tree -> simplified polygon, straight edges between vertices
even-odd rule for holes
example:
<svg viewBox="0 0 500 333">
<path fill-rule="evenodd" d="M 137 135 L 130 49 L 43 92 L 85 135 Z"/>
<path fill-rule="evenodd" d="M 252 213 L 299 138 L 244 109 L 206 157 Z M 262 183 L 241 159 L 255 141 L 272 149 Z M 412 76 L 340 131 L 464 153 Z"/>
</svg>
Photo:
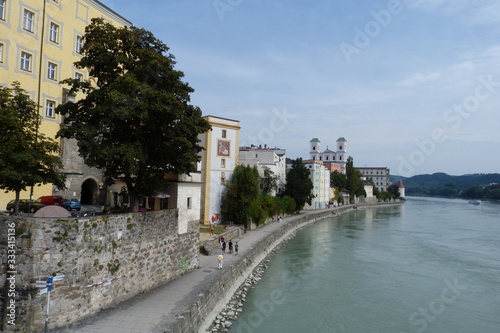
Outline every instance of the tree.
<svg viewBox="0 0 500 333">
<path fill-rule="evenodd" d="M 183 174 L 195 171 L 201 149 L 197 135 L 209 131 L 210 125 L 201 116 L 201 111 L 198 107 L 190 105 L 190 95 L 194 90 L 182 80 L 184 73 L 174 69 L 174 56 L 168 53 L 168 47 L 146 30 L 133 27 L 118 28 L 100 19 L 93 19 L 91 24 L 85 28 L 83 57 L 74 65 L 78 68 L 86 68 L 91 79 L 83 82 L 71 78 L 62 81 L 71 87 L 70 93 L 84 92 L 86 96 L 75 103 L 69 102 L 58 107 L 56 111 L 65 116 L 65 126 L 59 131 L 58 136 L 77 140 L 80 154 L 88 166 L 103 169 L 108 184 L 118 181 L 125 182 L 133 211 L 138 211 L 139 196 L 150 196 L 166 186 L 165 173 Z"/>
<path fill-rule="evenodd" d="M 257 168 L 243 165 L 238 165 L 234 170 L 231 178 L 226 185 L 227 189 L 224 194 L 222 200 L 222 207 L 223 218 L 238 224 L 246 225 L 251 215 L 251 211 L 256 209 L 254 202 L 259 196 L 259 174 Z"/>
<path fill-rule="evenodd" d="M 387 192 L 391 193 L 393 196 L 393 198 L 398 198 L 400 195 L 399 191 L 399 187 L 398 186 L 393 184 L 394 185 L 390 185 L 387 189 Z"/>
<path fill-rule="evenodd" d="M 285 195 L 289 196 L 295 200 L 297 210 L 300 210 L 304 207 L 305 203 L 311 204 L 313 196 L 312 192 L 313 188 L 313 184 L 310 178 L 310 172 L 307 168 L 303 163 L 302 158 L 298 158 L 293 160 L 291 169 L 287 172 L 286 179 L 285 191 Z"/>
<path fill-rule="evenodd" d="M 0 87 L 0 189 L 7 191 L 14 191 L 16 200 L 15 213 L 19 213 L 19 193 L 32 186 L 51 183 L 64 189 L 65 175 L 61 172 L 62 164 L 58 155 L 59 147 L 57 143 L 38 131 L 41 120 L 36 103 L 30 99 L 26 91 L 21 88 L 19 82 L 13 82 L 13 88 Z"/>
<path fill-rule="evenodd" d="M 341 189 L 345 189 L 347 186 L 347 180 L 346 175 L 343 174 L 335 170 L 335 171 L 332 172 L 330 178 L 330 185 L 331 187 L 335 187 L 341 190 Z"/>
<path fill-rule="evenodd" d="M 266 194 L 270 194 L 271 192 L 276 191 L 278 187 L 277 182 L 277 176 L 274 176 L 274 172 L 271 171 L 268 167 L 264 167 L 263 172 L 264 170 L 264 176 L 260 179 L 261 185 L 262 193 Z"/>
<path fill-rule="evenodd" d="M 354 168 L 353 163 L 353 157 L 348 157 L 346 164 L 346 174 L 347 182 L 346 186 L 350 196 L 350 202 L 354 204 L 354 196 L 366 196 L 364 189 L 364 184 L 361 178 L 362 174 L 358 170 Z"/>
</svg>

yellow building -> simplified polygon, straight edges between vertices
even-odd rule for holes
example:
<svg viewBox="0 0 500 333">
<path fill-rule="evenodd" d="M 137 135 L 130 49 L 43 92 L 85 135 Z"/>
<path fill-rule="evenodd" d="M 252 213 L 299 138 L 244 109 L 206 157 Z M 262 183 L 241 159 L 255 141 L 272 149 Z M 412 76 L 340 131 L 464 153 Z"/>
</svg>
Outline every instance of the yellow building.
<svg viewBox="0 0 500 333">
<path fill-rule="evenodd" d="M 92 18 L 99 17 L 117 26 L 132 26 L 130 22 L 98 1 L 94 0 L 42 0 L 34 1 L 0 0 L 0 85 L 10 87 L 13 81 L 19 81 L 22 88 L 26 90 L 33 100 L 40 105 L 42 120 L 40 131 L 53 139 L 61 125 L 61 117 L 55 113 L 55 108 L 69 98 L 65 89 L 59 82 L 68 77 L 88 79 L 87 71 L 77 69 L 73 64 L 81 58 L 82 37 Z M 64 193 L 51 185 L 34 187 L 33 198 L 37 198 L 42 195 L 58 194 L 80 198 L 86 203 L 94 203 L 102 194 L 102 172 L 84 166 L 78 155 L 75 142 L 60 141 L 62 148 L 61 154 L 67 176 L 67 189 Z M 14 193 L 5 193 L 1 191 L 0 196 L 0 209 L 5 209 L 6 204 L 15 197 Z M 31 190 L 21 193 L 21 198 L 28 198 Z"/>
<path fill-rule="evenodd" d="M 233 170 L 237 166 L 239 157 L 240 125 L 240 121 L 208 115 L 203 117 L 212 127 L 212 129 L 199 135 L 200 143 L 203 148 L 201 162 L 201 180 L 202 184 L 201 201 L 201 221 L 205 224 L 211 223 L 215 224 L 220 222 L 221 214 L 221 201 L 225 183 L 232 178 Z"/>
</svg>

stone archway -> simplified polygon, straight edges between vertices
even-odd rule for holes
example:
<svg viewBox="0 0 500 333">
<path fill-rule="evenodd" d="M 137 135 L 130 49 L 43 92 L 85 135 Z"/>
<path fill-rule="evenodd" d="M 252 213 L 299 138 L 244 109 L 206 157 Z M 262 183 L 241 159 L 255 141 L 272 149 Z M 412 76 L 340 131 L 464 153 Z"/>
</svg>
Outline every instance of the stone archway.
<svg viewBox="0 0 500 333">
<path fill-rule="evenodd" d="M 80 200 L 83 205 L 89 205 L 96 204 L 96 201 L 98 197 L 98 187 L 97 182 L 93 179 L 89 178 L 82 183 L 81 190 L 81 196 Z"/>
</svg>

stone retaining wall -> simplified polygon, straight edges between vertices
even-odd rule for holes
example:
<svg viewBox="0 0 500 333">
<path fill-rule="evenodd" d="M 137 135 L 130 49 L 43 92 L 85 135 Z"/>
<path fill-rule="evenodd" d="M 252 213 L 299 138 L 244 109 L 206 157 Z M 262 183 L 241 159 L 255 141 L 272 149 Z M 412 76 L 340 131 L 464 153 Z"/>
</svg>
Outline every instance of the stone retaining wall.
<svg viewBox="0 0 500 333">
<path fill-rule="evenodd" d="M 50 313 L 50 328 L 65 326 L 90 315 L 152 289 L 199 267 L 199 236 L 198 221 L 190 222 L 187 233 L 178 235 L 178 213 L 175 209 L 143 213 L 135 213 L 64 219 L 0 216 L 0 253 L 2 260 L 0 279 L 4 303 L 0 304 L 0 331 L 33 332 L 43 330 L 48 294 L 40 295 L 35 280 L 46 280 L 50 275 L 65 274 L 64 279 L 57 283 L 51 294 Z M 15 298 L 15 326 L 9 325 L 10 301 Z M 9 267 L 8 249 L 15 249 L 15 266 Z M 15 294 L 10 297 L 9 291 L 10 285 L 15 286 Z M 7 236 L 12 234 L 13 243 L 9 243 Z"/>
</svg>

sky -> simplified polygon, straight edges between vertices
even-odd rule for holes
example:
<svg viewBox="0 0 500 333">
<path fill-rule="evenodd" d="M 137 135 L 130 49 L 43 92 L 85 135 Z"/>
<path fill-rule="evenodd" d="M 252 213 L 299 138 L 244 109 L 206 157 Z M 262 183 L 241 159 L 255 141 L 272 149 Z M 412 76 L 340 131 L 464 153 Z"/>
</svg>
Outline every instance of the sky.
<svg viewBox="0 0 500 333">
<path fill-rule="evenodd" d="M 240 145 L 264 145 L 286 149 L 287 157 L 309 159 L 310 140 L 317 137 L 321 142 L 321 150 L 328 148 L 335 150 L 337 138 L 344 137 L 347 141 L 347 152 L 353 159 L 355 167 L 388 167 L 393 175 L 406 176 L 443 172 L 453 175 L 500 172 L 500 2 L 493 0 L 319 0 L 311 1 L 283 0 L 100 0 L 106 5 L 139 27 L 150 31 L 167 45 L 177 61 L 176 69 L 184 72 L 184 79 L 195 91 L 191 96 L 191 103 L 201 108 L 204 114 L 239 120 L 241 125 Z"/>
</svg>

